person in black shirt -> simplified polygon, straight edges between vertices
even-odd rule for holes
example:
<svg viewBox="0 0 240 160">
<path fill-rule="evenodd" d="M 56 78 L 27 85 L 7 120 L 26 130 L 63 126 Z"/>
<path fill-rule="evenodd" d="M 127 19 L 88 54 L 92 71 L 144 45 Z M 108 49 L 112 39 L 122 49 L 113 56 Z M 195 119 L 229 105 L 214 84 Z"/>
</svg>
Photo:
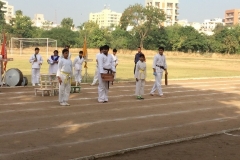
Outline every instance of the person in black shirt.
<svg viewBox="0 0 240 160">
<path fill-rule="evenodd" d="M 141 54 L 145 55 L 141 52 L 141 47 L 138 47 L 138 53 L 136 53 L 134 62 L 135 64 L 134 70 L 134 74 L 135 76 L 136 65 L 139 60 Z"/>
</svg>

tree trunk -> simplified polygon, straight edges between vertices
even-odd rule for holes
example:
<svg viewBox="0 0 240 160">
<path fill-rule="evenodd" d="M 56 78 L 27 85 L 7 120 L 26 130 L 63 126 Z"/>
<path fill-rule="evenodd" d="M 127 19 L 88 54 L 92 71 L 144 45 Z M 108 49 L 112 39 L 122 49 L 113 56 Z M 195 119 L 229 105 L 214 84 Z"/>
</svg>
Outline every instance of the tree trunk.
<svg viewBox="0 0 240 160">
<path fill-rule="evenodd" d="M 140 42 L 140 46 L 143 50 L 143 39 L 141 39 Z"/>
</svg>

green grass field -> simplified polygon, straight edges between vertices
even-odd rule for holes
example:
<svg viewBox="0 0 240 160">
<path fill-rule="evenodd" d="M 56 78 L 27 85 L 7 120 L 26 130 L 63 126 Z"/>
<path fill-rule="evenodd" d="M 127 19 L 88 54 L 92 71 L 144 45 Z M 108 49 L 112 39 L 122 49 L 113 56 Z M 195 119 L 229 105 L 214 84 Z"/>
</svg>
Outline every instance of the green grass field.
<svg viewBox="0 0 240 160">
<path fill-rule="evenodd" d="M 195 78 L 212 77 L 221 77 L 240 76 L 240 70 L 239 68 L 240 64 L 240 60 L 236 59 L 224 59 L 196 57 L 188 58 L 181 56 L 167 56 L 168 69 L 169 75 L 169 79 Z M 133 61 L 134 57 L 134 54 L 124 54 L 120 52 L 118 55 L 119 61 L 119 65 L 117 68 L 117 81 L 126 81 L 133 80 L 133 71 L 134 65 Z M 30 77 L 31 71 L 31 64 L 29 63 L 29 59 L 31 55 L 30 53 L 25 53 L 21 56 L 15 52 L 13 55 L 9 54 L 8 57 L 10 58 L 14 58 L 14 61 L 8 62 L 7 69 L 13 68 L 17 68 L 21 70 L 24 76 L 28 77 L 29 82 L 31 81 Z M 89 59 L 94 59 L 93 62 L 88 62 L 88 69 L 89 77 L 88 82 L 92 82 L 92 76 L 94 75 L 96 62 L 95 61 L 95 52 L 93 53 L 89 53 Z M 152 68 L 153 54 L 148 54 L 150 55 L 146 55 L 147 61 L 147 81 L 155 79 L 152 73 Z M 48 69 L 47 58 L 46 53 L 42 54 L 44 61 L 41 71 L 41 73 L 48 73 Z M 72 53 L 72 60 L 78 55 L 73 53 Z"/>
</svg>

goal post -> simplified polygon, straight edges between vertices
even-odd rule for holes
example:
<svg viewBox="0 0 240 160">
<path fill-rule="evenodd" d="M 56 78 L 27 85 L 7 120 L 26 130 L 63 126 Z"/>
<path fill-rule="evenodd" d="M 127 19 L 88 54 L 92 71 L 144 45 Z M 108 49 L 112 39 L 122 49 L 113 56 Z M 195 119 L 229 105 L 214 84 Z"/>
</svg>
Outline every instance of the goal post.
<svg viewBox="0 0 240 160">
<path fill-rule="evenodd" d="M 56 49 L 57 49 L 57 40 L 49 38 L 18 38 L 12 37 L 10 43 L 10 51 L 11 55 L 14 54 L 15 51 L 19 49 L 19 55 L 22 55 L 23 53 L 23 49 L 26 48 L 37 47 L 41 48 L 45 48 L 46 50 L 46 55 L 48 58 L 49 54 L 49 48 Z"/>
</svg>

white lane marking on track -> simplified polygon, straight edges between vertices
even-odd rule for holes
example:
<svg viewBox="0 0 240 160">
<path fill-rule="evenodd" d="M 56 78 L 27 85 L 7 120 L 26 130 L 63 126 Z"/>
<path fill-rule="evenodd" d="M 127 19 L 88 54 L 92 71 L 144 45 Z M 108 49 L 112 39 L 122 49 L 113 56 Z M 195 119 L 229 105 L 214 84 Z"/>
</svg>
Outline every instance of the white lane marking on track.
<svg viewBox="0 0 240 160">
<path fill-rule="evenodd" d="M 209 133 L 187 137 L 176 139 L 154 143 L 146 145 L 134 147 L 132 148 L 128 148 L 120 150 L 112 151 L 98 154 L 82 157 L 71 159 L 69 160 L 90 160 L 95 159 L 104 158 L 117 155 L 121 155 L 126 153 L 134 151 L 147 149 L 155 147 L 163 146 L 166 145 L 179 143 L 184 142 L 206 138 L 212 136 L 221 135 L 227 133 L 229 133 L 235 131 L 239 131 L 240 129 L 240 128 L 232 128 L 234 129 L 223 130 L 216 132 Z"/>
<path fill-rule="evenodd" d="M 7 120 L 1 120 L 1 122 L 11 122 L 24 120 L 37 119 L 51 118 L 56 117 L 72 116 L 77 115 L 89 114 L 100 113 L 100 112 L 102 113 L 103 112 L 99 110 L 97 111 L 79 112 L 69 113 L 58 115 L 48 115 L 42 116 L 36 117 L 38 116 L 32 117 L 22 118 Z M 117 111 L 128 110 L 135 109 L 148 108 L 159 107 L 169 105 L 185 104 L 194 103 L 199 103 L 199 101 L 181 101 L 183 102 L 168 103 L 164 103 L 153 105 L 144 105 L 131 107 L 117 108 L 113 108 L 103 111 L 106 112 Z M 237 99 L 240 97 L 229 97 L 225 98 L 220 98 L 219 100 L 233 99 Z M 217 100 L 216 98 L 212 99 L 210 98 L 206 100 L 201 100 L 201 102 L 206 102 L 210 101 Z M 88 105 L 83 105 L 86 106 L 90 106 L 93 104 L 86 104 Z M 67 107 L 70 108 L 71 106 Z M 74 105 L 77 106 L 79 105 Z"/>
<path fill-rule="evenodd" d="M 42 101 L 26 102 L 11 103 L 1 104 L 0 106 L 15 105 L 33 104 L 46 103 L 54 102 L 58 102 L 56 99 L 55 101 L 53 100 L 49 101 Z M 77 98 L 71 99 L 71 101 L 84 100 L 96 100 L 97 98 L 98 97 L 95 97 L 91 98 Z M 116 98 L 125 97 L 134 96 L 134 94 L 129 94 L 131 95 L 121 95 L 113 96 L 109 96 L 109 98 Z M 222 94 L 226 94 L 240 92 L 238 91 L 234 91 L 230 92 L 219 93 L 203 94 L 198 94 L 201 95 L 207 95 Z M 169 98 L 167 99 L 172 98 L 181 97 L 183 96 L 171 96 L 167 97 L 162 97 L 162 99 L 165 98 L 163 99 Z M 182 97 L 188 97 L 197 96 L 199 95 L 194 95 L 190 94 L 192 95 L 185 95 Z M 230 89 L 228 88 L 218 88 L 224 90 Z M 217 92 L 219 91 L 214 91 Z M 170 92 L 173 93 L 175 92 Z M 147 95 L 149 94 L 144 94 Z"/>
<path fill-rule="evenodd" d="M 179 96 L 174 96 L 162 97 L 161 99 L 165 99 L 176 98 L 181 98 L 185 97 L 200 96 L 211 95 L 215 95 L 220 94 L 218 95 L 232 93 L 236 93 L 240 92 L 240 91 L 231 91 L 233 92 L 218 93 L 202 94 L 194 94 Z M 51 100 L 53 101 L 42 101 L 26 102 L 13 103 L 1 104 L 0 106 L 17 105 L 34 104 L 40 103 L 44 103 L 59 102 L 56 100 L 57 101 Z M 71 99 L 71 101 L 84 100 L 95 100 L 96 98 L 96 97 L 94 98 L 83 98 Z M 132 95 L 125 95 L 111 96 L 108 97 L 112 98 L 121 97 L 125 97 L 134 96 L 134 94 L 130 94 Z M 132 100 L 128 100 L 124 101 L 119 101 L 116 103 L 127 102 L 137 102 L 136 100 L 130 101 Z M 145 99 L 144 101 L 148 101 L 158 99 L 160 99 L 159 96 L 158 98 Z M 7 110 L 6 112 L 12 112 L 17 110 Z M 46 110 L 50 108 L 42 109 L 44 108 L 39 108 L 39 110 Z M 51 109 L 58 108 L 59 108 L 59 106 L 57 107 L 50 107 Z M 91 105 L 98 104 L 97 101 L 96 103 L 87 105 L 87 106 Z M 37 111 L 38 109 L 36 108 L 33 110 Z M 228 88 L 220 88 L 223 89 L 230 89 Z M 5 112 L 6 111 L 2 111 L 0 114 Z M 30 112 L 33 109 L 29 109 Z M 112 102 L 108 102 L 111 103 L 112 105 Z M 25 110 L 24 108 L 23 112 Z M 147 95 L 149 94 L 144 94 Z M 27 108 L 26 111 L 28 110 Z M 171 93 L 173 93 L 172 91 Z M 75 106 L 74 104 L 73 106 Z M 77 106 L 79 106 L 78 104 Z"/>
<path fill-rule="evenodd" d="M 34 151 L 50 149 L 52 147 L 61 147 L 69 145 L 77 145 L 79 144 L 93 142 L 103 140 L 111 139 L 115 138 L 119 138 L 133 135 L 143 133 L 158 131 L 166 130 L 171 129 L 184 127 L 194 125 L 211 122 L 218 122 L 225 119 L 226 120 L 239 118 L 239 116 L 235 116 L 231 117 L 228 117 L 212 119 L 201 121 L 194 122 L 172 126 L 157 128 L 153 128 L 145 130 L 131 132 L 120 134 L 103 137 L 86 140 L 77 141 L 64 143 L 57 144 L 53 144 L 48 146 L 40 147 L 33 149 L 25 149 L 20 151 L 9 153 L 0 154 L 0 157 L 7 156 L 9 156 L 23 153 L 34 152 Z"/>
<path fill-rule="evenodd" d="M 240 137 L 240 134 L 236 134 L 224 133 L 226 135 L 236 137 Z"/>
<path fill-rule="evenodd" d="M 200 82 L 188 83 L 187 82 L 188 86 L 170 87 L 167 87 L 162 89 L 177 88 L 181 88 L 194 87 L 188 84 L 203 84 L 208 83 L 206 84 L 213 83 L 215 84 L 212 85 L 199 85 L 202 86 L 214 86 L 216 83 L 221 82 L 220 84 L 216 84 L 219 85 L 222 83 L 226 83 L 228 84 L 221 84 L 223 85 L 229 85 L 229 82 L 230 81 L 214 81 L 216 82 L 210 81 L 212 82 Z M 34 91 L 28 91 L 24 92 L 9 92 L 3 93 L 5 92 L 0 93 L 1 94 L 17 94 L 30 93 L 34 93 Z M 135 88 L 135 85 L 131 85 L 127 86 L 113 86 L 113 88 L 124 88 L 126 87 L 131 88 Z M 98 88 L 83 88 L 83 90 L 94 90 L 92 89 L 96 90 Z M 231 80 L 230 82 L 240 82 L 240 80 Z M 186 83 L 186 82 L 184 83 L 177 83 L 171 85 L 187 84 Z M 145 85 L 146 87 L 150 87 L 154 85 Z M 235 83 L 237 84 L 239 83 Z"/>
<path fill-rule="evenodd" d="M 211 110 L 224 108 L 227 106 L 221 106 L 223 107 L 208 108 L 194 109 L 192 110 L 178 111 L 166 113 L 157 114 L 153 114 L 141 116 L 127 117 L 112 119 L 99 120 L 97 121 L 87 122 L 76 124 L 66 125 L 54 127 L 50 127 L 46 128 L 29 130 L 25 131 L 13 132 L 8 133 L 0 134 L 0 137 L 4 137 L 9 136 L 20 134 L 29 133 L 40 131 L 50 130 L 55 129 L 60 129 L 74 127 L 88 126 L 88 127 L 93 125 L 105 123 L 114 122 L 118 122 L 131 120 L 144 119 L 157 117 L 170 116 L 174 115 L 190 113 L 195 112 L 199 112 Z"/>
</svg>

